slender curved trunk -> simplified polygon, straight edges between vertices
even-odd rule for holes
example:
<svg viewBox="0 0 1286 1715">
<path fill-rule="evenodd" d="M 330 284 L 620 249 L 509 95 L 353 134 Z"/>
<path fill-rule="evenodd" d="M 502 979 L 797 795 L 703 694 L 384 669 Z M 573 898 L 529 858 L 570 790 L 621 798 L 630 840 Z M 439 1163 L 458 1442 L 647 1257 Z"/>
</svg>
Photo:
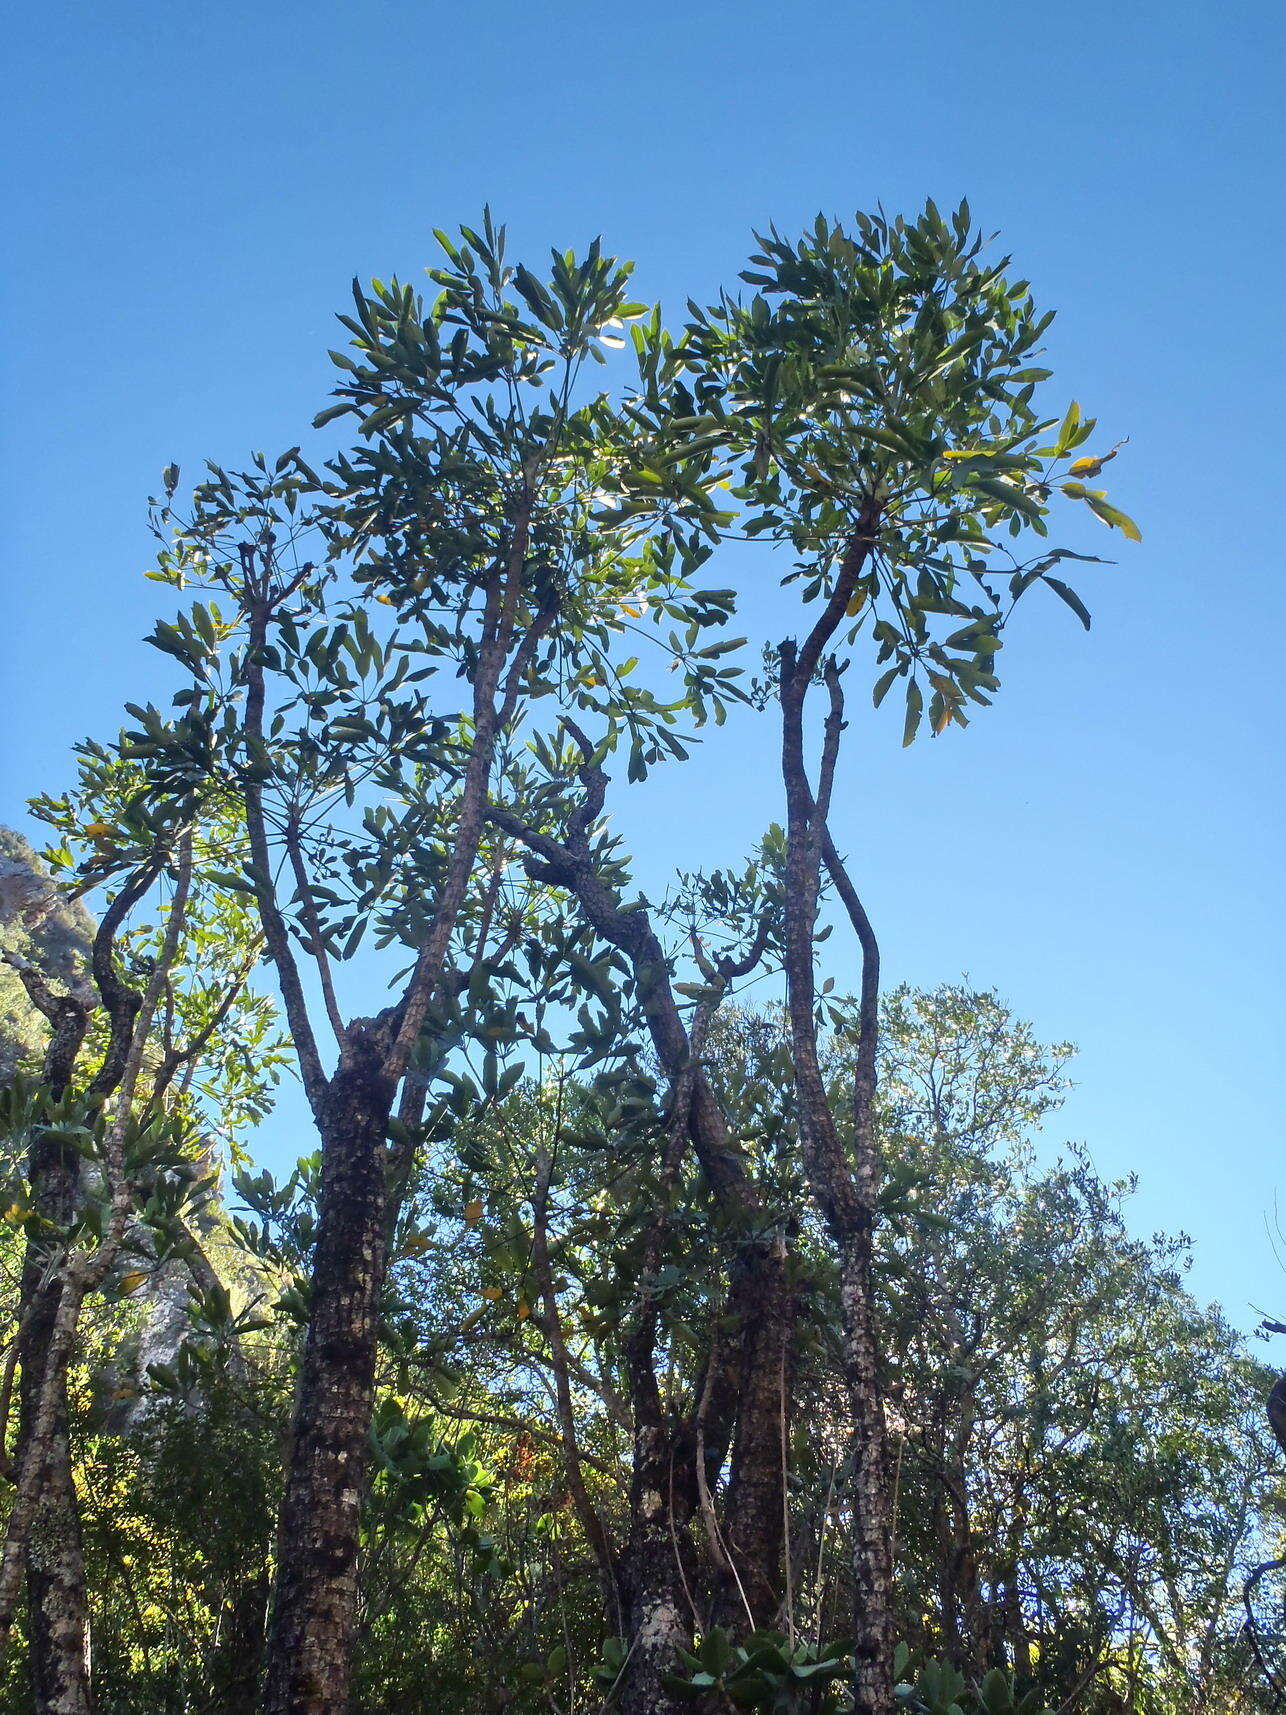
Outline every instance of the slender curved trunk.
<svg viewBox="0 0 1286 1715">
<path fill-rule="evenodd" d="M 874 1233 L 880 1169 L 874 1131 L 879 955 L 869 920 L 826 829 L 843 722 L 843 695 L 833 661 L 821 668 L 831 701 L 824 728 L 816 792 L 810 786 L 805 761 L 803 710 L 807 692 L 822 662 L 822 652 L 840 621 L 869 548 L 868 521 L 854 536 L 825 609 L 801 651 L 790 641 L 781 646 L 782 770 L 787 812 L 784 961 L 802 1154 L 812 1193 L 836 1248 L 839 1263 L 844 1376 L 853 1426 L 852 1512 L 854 1715 L 893 1715 L 893 1586 L 890 1488 L 873 1278 Z M 860 1029 L 854 1078 L 851 1153 L 841 1135 L 820 1065 L 815 964 L 818 901 L 823 860 L 859 938 L 863 953 Z"/>
<path fill-rule="evenodd" d="M 368 1432 L 374 1400 L 379 1308 L 387 1270 L 386 1138 L 393 1088 L 381 1070 L 381 1049 L 370 1032 L 353 1027 L 339 1068 L 327 1089 L 323 1134 L 323 1172 L 309 1324 L 295 1409 L 291 1455 L 279 1526 L 277 1581 L 268 1642 L 268 1669 L 262 1704 L 265 1715 L 343 1715 L 348 1707 L 356 1628 L 361 1511 L 367 1473 Z"/>
</svg>

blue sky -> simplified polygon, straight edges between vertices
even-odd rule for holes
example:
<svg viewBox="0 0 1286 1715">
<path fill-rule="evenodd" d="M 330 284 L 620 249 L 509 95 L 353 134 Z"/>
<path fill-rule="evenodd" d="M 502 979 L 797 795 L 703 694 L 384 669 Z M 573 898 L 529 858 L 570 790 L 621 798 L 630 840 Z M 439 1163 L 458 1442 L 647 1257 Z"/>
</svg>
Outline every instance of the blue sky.
<svg viewBox="0 0 1286 1715">
<path fill-rule="evenodd" d="M 326 353 L 353 274 L 412 277 L 432 256 L 431 228 L 472 218 L 488 199 L 523 252 L 603 238 L 676 313 L 736 274 L 754 224 L 968 197 L 1059 317 L 1049 339 L 1054 394 L 1100 416 L 1108 441 L 1130 435 L 1110 490 L 1145 530 L 1141 548 L 1078 525 L 1070 540 L 1120 559 L 1079 579 L 1096 619 L 1088 637 L 1052 599 L 1014 625 L 1000 702 L 966 733 L 901 752 L 894 723 L 861 714 L 851 727 L 836 820 L 881 935 L 889 978 L 929 983 L 961 973 L 998 988 L 1047 1035 L 1079 1042 L 1078 1086 L 1054 1134 L 1085 1137 L 1104 1172 L 1140 1174 L 1137 1225 L 1186 1229 L 1199 1243 L 1194 1285 L 1249 1324 L 1253 1305 L 1286 1313 L 1286 1283 L 1264 1228 L 1286 1176 L 1282 1147 L 1281 749 L 1283 278 L 1281 197 L 1286 26 L 1277 5 L 1040 5 L 675 3 L 613 11 L 586 4 L 275 3 L 187 8 L 116 0 L 111 7 L 53 4 L 10 24 L 10 158 L 2 516 L 5 595 L 0 664 L 9 728 L 0 761 L 0 818 L 19 821 L 26 796 L 63 783 L 76 737 L 114 731 L 122 701 L 165 692 L 164 660 L 140 644 L 166 594 L 140 576 L 150 557 L 144 504 L 162 466 L 292 445 L 331 385 Z M 618 820 L 657 890 L 674 863 L 734 863 L 778 810 L 762 730 L 741 723 L 621 805 Z M 747 624 L 771 627 L 775 573 L 761 555 L 728 567 L 748 587 Z"/>
</svg>

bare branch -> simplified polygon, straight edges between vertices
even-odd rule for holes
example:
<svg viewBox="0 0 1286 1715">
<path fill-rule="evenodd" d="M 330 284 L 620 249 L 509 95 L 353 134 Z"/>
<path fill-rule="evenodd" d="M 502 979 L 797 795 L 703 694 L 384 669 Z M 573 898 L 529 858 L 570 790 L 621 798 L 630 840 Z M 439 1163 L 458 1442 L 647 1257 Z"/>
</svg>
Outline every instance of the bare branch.
<svg viewBox="0 0 1286 1715">
<path fill-rule="evenodd" d="M 256 936 L 249 952 L 229 984 L 221 1001 L 205 1025 L 186 1044 L 173 1046 L 163 1060 L 152 1086 L 149 1098 L 150 1105 L 157 1103 L 164 1094 L 175 1074 L 180 1068 L 196 1061 L 227 1018 L 257 961 L 264 943 L 262 937 Z"/>
<path fill-rule="evenodd" d="M 134 1020 L 142 999 L 124 980 L 117 969 L 115 957 L 115 939 L 129 912 L 148 890 L 164 866 L 166 853 L 159 846 L 147 861 L 121 888 L 104 913 L 94 937 L 91 960 L 94 979 L 109 1019 L 109 1040 L 103 1061 L 88 1090 L 91 1099 L 105 1097 L 118 1087 L 124 1073 L 133 1033 Z"/>
<path fill-rule="evenodd" d="M 473 732 L 458 811 L 456 836 L 434 917 L 400 1004 L 397 1030 L 384 1062 L 384 1074 L 395 1084 L 405 1073 L 431 1001 L 440 982 L 449 944 L 465 895 L 485 820 L 487 794 L 499 720 L 496 700 L 501 673 L 511 645 L 528 544 L 532 499 L 525 492 L 516 510 L 504 577 L 494 579 L 488 592 L 478 670 L 475 678 Z"/>
<path fill-rule="evenodd" d="M 276 973 L 304 1088 L 315 1119 L 322 1122 L 328 1088 L 287 927 L 279 905 L 272 876 L 272 862 L 263 807 L 261 785 L 247 776 L 243 791 L 256 894 L 266 942 Z M 263 655 L 271 609 L 266 595 L 256 595 L 250 599 L 250 624 L 245 659 L 247 691 L 245 726 L 248 736 L 262 742 L 265 699 Z"/>
<path fill-rule="evenodd" d="M 297 823 L 292 820 L 287 824 L 284 839 L 311 945 L 310 950 L 316 963 L 326 1011 L 338 1045 L 342 1051 L 347 1042 L 346 1026 L 337 1002 L 330 962 L 300 847 Z"/>
<path fill-rule="evenodd" d="M 553 1165 L 553 1155 L 543 1148 L 539 1151 L 536 1183 L 533 1194 L 533 1231 L 531 1253 L 533 1276 L 541 1296 L 540 1323 L 549 1348 L 555 1384 L 557 1411 L 565 1458 L 568 1485 L 587 1538 L 595 1554 L 609 1607 L 615 1612 L 619 1633 L 625 1634 L 624 1615 L 613 1551 L 606 1530 L 586 1487 L 575 1424 L 575 1415 L 569 1380 L 566 1349 L 550 1265 L 548 1242 L 548 1208 Z"/>
</svg>

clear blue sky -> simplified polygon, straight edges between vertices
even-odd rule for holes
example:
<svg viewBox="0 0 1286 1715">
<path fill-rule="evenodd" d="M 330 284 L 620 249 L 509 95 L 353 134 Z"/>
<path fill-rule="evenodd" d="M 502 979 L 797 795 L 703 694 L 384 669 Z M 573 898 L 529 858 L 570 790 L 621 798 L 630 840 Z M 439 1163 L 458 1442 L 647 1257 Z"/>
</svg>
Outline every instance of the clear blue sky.
<svg viewBox="0 0 1286 1715">
<path fill-rule="evenodd" d="M 1013 631 L 1002 700 L 965 734 L 901 753 L 892 724 L 863 717 L 851 729 L 838 823 L 880 931 L 890 977 L 929 983 L 961 973 L 997 987 L 1047 1035 L 1080 1042 L 1079 1086 L 1057 1130 L 1086 1138 L 1103 1170 L 1142 1175 L 1136 1222 L 1191 1231 L 1200 1246 L 1195 1285 L 1247 1323 L 1252 1303 L 1286 1314 L 1286 1287 L 1263 1224 L 1286 1180 L 1282 1143 L 1282 673 L 1283 121 L 1286 27 L 1278 4 L 840 4 L 491 5 L 390 1 L 32 6 L 9 23 L 6 317 L 2 818 L 20 820 L 23 799 L 66 780 L 68 747 L 82 733 L 114 731 L 121 702 L 165 691 L 164 660 L 138 643 L 167 594 L 140 577 L 150 555 L 143 505 L 163 465 L 291 445 L 331 384 L 325 353 L 352 274 L 414 274 L 431 256 L 430 228 L 471 218 L 488 199 L 523 249 L 590 238 L 637 259 L 640 292 L 680 307 L 735 274 L 752 224 L 968 196 L 1059 316 L 1049 345 L 1058 387 L 1132 442 L 1111 470 L 1113 494 L 1145 529 L 1141 549 L 1101 531 L 1084 543 L 1122 560 L 1081 580 L 1096 618 L 1089 637 L 1052 601 Z M 673 862 L 734 863 L 777 808 L 761 733 L 740 729 L 623 805 L 619 820 L 658 889 Z"/>
</svg>

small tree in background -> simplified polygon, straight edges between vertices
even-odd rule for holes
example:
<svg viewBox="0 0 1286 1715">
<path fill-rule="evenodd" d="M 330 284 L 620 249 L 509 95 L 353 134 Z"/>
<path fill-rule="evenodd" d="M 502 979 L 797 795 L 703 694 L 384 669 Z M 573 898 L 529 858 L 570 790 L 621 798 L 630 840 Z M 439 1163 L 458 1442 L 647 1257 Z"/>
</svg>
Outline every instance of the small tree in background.
<svg viewBox="0 0 1286 1715">
<path fill-rule="evenodd" d="M 233 1143 L 266 1112 L 279 1055 L 269 1003 L 246 987 L 260 953 L 258 932 L 241 894 L 222 889 L 209 875 L 211 853 L 223 850 L 230 828 L 200 787 L 178 794 L 159 811 L 146 806 L 143 772 L 102 746 L 83 745 L 77 786 L 62 798 L 37 800 L 33 810 L 56 831 L 52 876 L 37 861 L 12 862 L 3 887 L 4 962 L 15 972 L 44 1027 L 38 1078 L 17 1074 L 4 1093 L 0 1124 L 7 1150 L 4 1218 L 25 1238 L 13 1350 L 19 1360 L 19 1424 L 12 1475 L 14 1490 L 0 1565 L 0 1633 L 7 1638 L 25 1582 L 32 1681 L 40 1708 L 85 1715 L 93 1708 L 89 1610 L 69 1434 L 67 1376 L 78 1354 L 82 1308 L 92 1293 L 128 1298 L 169 1262 L 180 1262 L 196 1291 L 225 1296 L 193 1225 L 213 1187 L 211 1157 L 216 1141 Z M 99 888 L 106 898 L 97 924 L 78 902 Z M 0 1432 L 3 1444 L 10 1394 L 6 1384 Z"/>
</svg>

